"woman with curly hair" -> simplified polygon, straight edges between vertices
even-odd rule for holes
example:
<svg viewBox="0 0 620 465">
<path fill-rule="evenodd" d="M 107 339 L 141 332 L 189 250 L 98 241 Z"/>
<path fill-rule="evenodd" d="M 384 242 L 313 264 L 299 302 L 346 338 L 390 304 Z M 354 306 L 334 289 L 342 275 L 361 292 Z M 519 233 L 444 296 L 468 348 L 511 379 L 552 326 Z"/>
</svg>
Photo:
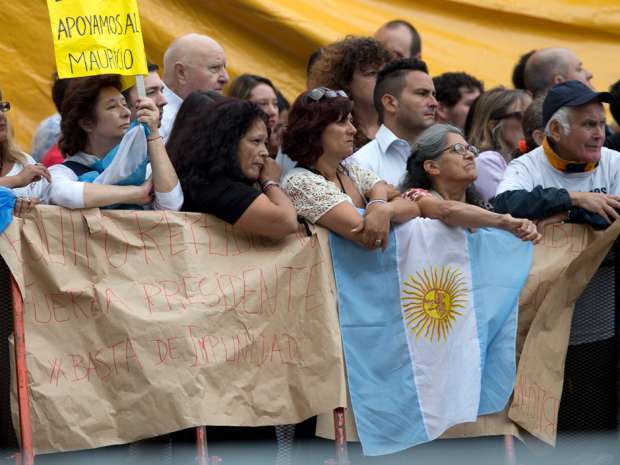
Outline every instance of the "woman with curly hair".
<svg viewBox="0 0 620 465">
<path fill-rule="evenodd" d="M 518 152 L 520 142 L 524 136 L 521 122 L 523 113 L 532 101 L 531 97 L 525 91 L 517 89 L 507 89 L 503 87 L 497 87 L 481 94 L 471 107 L 466 121 L 465 130 L 467 139 L 474 145 L 480 148 L 481 152 L 476 161 L 478 173 L 478 178 L 475 184 L 483 200 L 487 201 L 495 197 L 496 189 L 508 164 L 512 159 L 514 154 Z"/>
<path fill-rule="evenodd" d="M 298 226 L 295 210 L 287 196 L 280 188 L 279 182 L 281 170 L 275 161 L 269 157 L 268 146 L 267 116 L 255 103 L 229 98 L 224 98 L 214 103 L 196 104 L 196 99 L 204 98 L 197 92 L 193 92 L 183 103 L 177 117 L 186 118 L 183 128 L 175 125 L 169 139 L 168 150 L 184 189 L 185 201 L 182 210 L 212 214 L 245 232 L 275 238 L 282 238 L 296 231 Z M 188 107 L 195 108 L 192 113 L 184 117 Z M 261 188 L 254 187 L 257 182 Z"/>
<path fill-rule="evenodd" d="M 138 98 L 135 104 L 137 108 L 137 123 L 148 126 L 148 136 L 142 127 L 135 127 L 131 131 L 130 111 L 121 92 L 121 81 L 119 75 L 102 75 L 72 79 L 65 93 L 61 108 L 61 136 L 58 147 L 65 158 L 63 163 L 50 168 L 52 179 L 50 194 L 50 203 L 70 208 L 108 207 L 115 205 L 132 205 L 155 209 L 178 210 L 183 202 L 183 195 L 178 179 L 166 152 L 159 130 L 159 112 L 152 99 L 146 97 Z"/>
<path fill-rule="evenodd" d="M 379 42 L 372 38 L 348 36 L 343 40 L 326 46 L 321 49 L 320 54 L 312 66 L 308 80 L 309 88 L 318 87 L 324 87 L 343 90 L 354 101 L 353 118 L 357 132 L 354 139 L 356 149 L 362 146 L 374 138 L 379 126 L 378 114 L 373 102 L 373 94 L 378 71 L 391 60 L 391 55 Z"/>
<path fill-rule="evenodd" d="M 18 199 L 15 212 L 17 216 L 23 215 L 39 202 L 47 203 L 50 176 L 49 172 L 43 165 L 36 163 L 33 158 L 19 150 L 13 139 L 12 129 L 5 114 L 10 110 L 10 102 L 2 100 L 2 94 L 0 90 L 0 186 L 11 188 Z"/>
</svg>

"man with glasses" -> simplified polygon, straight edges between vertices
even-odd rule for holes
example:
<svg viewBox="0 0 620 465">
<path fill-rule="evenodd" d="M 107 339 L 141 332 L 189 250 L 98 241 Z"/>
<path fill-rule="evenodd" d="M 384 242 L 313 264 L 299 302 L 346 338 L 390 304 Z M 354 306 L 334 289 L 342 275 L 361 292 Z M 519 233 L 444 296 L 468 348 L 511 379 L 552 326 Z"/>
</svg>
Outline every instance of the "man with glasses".
<svg viewBox="0 0 620 465">
<path fill-rule="evenodd" d="M 171 131 L 177 113 L 183 101 L 192 91 L 215 91 L 221 93 L 229 78 L 226 69 L 227 64 L 224 51 L 218 42 L 207 36 L 192 33 L 179 37 L 169 46 L 164 55 L 164 80 L 165 86 L 163 94 L 168 103 L 161 124 L 160 132 L 165 142 Z"/>
<path fill-rule="evenodd" d="M 433 82 L 423 61 L 413 58 L 396 60 L 386 65 L 378 74 L 373 99 L 381 124 L 375 139 L 362 147 L 352 156 L 358 164 L 376 173 L 380 178 L 397 187 L 401 184 L 406 171 L 406 164 L 411 152 L 411 148 L 419 134 L 435 123 L 437 104 Z"/>
</svg>

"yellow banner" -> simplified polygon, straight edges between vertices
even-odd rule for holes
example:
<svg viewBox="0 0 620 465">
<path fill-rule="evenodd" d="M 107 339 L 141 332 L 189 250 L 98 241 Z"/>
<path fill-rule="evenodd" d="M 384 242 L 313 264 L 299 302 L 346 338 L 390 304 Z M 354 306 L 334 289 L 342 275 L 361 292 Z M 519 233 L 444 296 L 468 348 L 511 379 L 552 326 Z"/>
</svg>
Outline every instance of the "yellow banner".
<svg viewBox="0 0 620 465">
<path fill-rule="evenodd" d="M 147 65 L 138 8 L 136 0 L 47 0 L 51 24 L 57 68 L 60 78 L 68 78 L 112 73 L 126 75 L 147 74 Z"/>
</svg>

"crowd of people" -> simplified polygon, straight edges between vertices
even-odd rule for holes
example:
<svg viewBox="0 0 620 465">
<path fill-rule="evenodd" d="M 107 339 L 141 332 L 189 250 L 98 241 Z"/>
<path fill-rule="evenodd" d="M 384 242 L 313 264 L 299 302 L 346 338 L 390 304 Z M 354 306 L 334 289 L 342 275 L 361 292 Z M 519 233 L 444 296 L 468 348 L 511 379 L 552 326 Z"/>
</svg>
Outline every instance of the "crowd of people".
<svg viewBox="0 0 620 465">
<path fill-rule="evenodd" d="M 179 210 L 212 214 L 246 232 L 278 239 L 295 232 L 303 222 L 317 223 L 368 249 L 385 249 L 391 226 L 418 217 L 434 218 L 453 226 L 502 228 L 527 241 L 539 242 L 541 227 L 552 222 L 575 222 L 603 229 L 619 217 L 620 202 L 620 135 L 607 124 L 603 103 L 609 103 L 614 117 L 620 116 L 619 84 L 612 86 L 611 93 L 594 91 L 591 74 L 572 51 L 561 47 L 529 51 L 515 64 L 512 87 L 485 88 L 478 78 L 457 70 L 433 76 L 423 60 L 420 35 L 410 23 L 397 19 L 381 26 L 374 37 L 348 37 L 320 48 L 308 58 L 307 89 L 290 104 L 268 77 L 244 73 L 229 83 L 225 50 L 212 38 L 193 33 L 177 38 L 163 55 L 163 80 L 157 66 L 149 63 L 149 74 L 145 77 L 146 97 L 137 96 L 136 88 L 122 89 L 120 76 L 108 75 L 54 81 L 52 97 L 59 113 L 46 119 L 36 132 L 31 157 L 17 148 L 7 116 L 11 104 L 0 97 L 0 185 L 13 189 L 18 199 L 16 215 L 24 215 L 39 202 L 74 208 L 92 207 Z"/>
</svg>

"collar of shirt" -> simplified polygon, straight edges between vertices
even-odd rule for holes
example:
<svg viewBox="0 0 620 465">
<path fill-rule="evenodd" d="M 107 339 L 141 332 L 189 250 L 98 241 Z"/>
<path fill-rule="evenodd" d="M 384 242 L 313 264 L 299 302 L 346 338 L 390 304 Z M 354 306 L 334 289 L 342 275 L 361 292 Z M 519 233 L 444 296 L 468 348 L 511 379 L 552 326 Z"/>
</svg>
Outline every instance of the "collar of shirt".
<svg viewBox="0 0 620 465">
<path fill-rule="evenodd" d="M 174 109 L 175 113 L 180 107 L 183 101 L 180 97 L 164 84 L 164 88 L 163 93 L 167 100 L 167 104 L 164 110 L 164 115 L 166 109 Z"/>
<path fill-rule="evenodd" d="M 380 149 L 383 154 L 395 152 L 406 160 L 407 160 L 411 152 L 411 145 L 406 141 L 397 137 L 389 128 L 382 124 L 378 130 L 375 138 Z"/>
</svg>

